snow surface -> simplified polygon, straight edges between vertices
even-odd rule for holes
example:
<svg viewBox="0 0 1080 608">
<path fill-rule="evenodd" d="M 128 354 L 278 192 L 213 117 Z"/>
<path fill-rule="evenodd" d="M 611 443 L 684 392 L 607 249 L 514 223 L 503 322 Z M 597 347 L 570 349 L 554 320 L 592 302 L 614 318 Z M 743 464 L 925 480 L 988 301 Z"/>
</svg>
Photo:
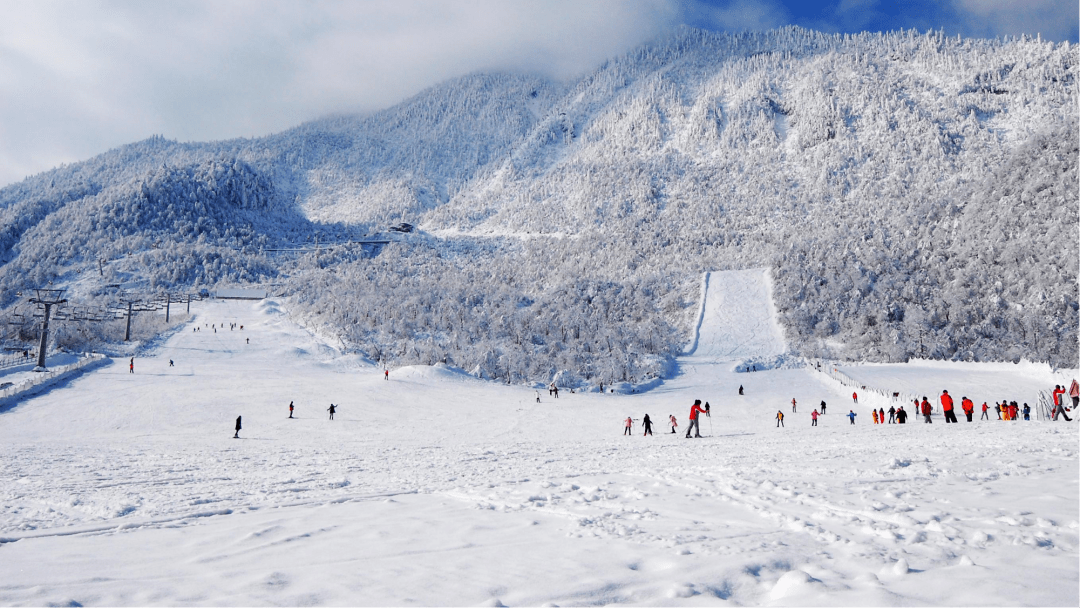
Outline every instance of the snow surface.
<svg viewBox="0 0 1080 608">
<path fill-rule="evenodd" d="M 711 274 L 695 351 L 680 361 L 679 375 L 648 392 L 629 395 L 562 393 L 557 400 L 529 388 L 481 381 L 446 366 L 393 368 L 389 377 L 352 355 L 344 355 L 292 322 L 282 301 L 192 303 L 193 321 L 127 370 L 126 360 L 89 372 L 0 411 L 0 564 L 0 605 L 574 605 L 615 603 L 644 605 L 1078 605 L 1078 440 L 1076 423 L 998 422 L 873 426 L 865 408 L 849 426 L 850 392 L 808 368 L 732 373 L 742 360 L 783 354 L 762 271 Z M 710 400 L 714 414 L 702 424 L 704 439 L 683 438 L 692 399 Z M 621 437 L 623 419 L 649 413 L 656 424 L 654 437 Z M 833 405 L 815 428 L 810 426 L 810 406 L 824 399 Z M 975 368 L 951 373 L 949 387 L 977 381 Z M 665 433 L 667 414 L 678 415 L 680 433 Z M 244 416 L 239 440 L 231 436 L 236 415 Z M 776 410 L 786 412 L 786 429 L 775 428 Z M 341 406 L 332 422 L 325 411 L 331 402 Z M 294 421 L 286 418 L 290 399 L 297 405 Z"/>
</svg>

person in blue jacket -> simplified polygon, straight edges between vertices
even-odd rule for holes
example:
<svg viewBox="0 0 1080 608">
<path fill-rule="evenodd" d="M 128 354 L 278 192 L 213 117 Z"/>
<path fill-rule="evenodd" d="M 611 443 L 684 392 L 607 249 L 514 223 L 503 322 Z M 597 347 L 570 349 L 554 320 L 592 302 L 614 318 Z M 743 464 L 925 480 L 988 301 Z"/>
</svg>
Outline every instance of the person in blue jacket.
<svg viewBox="0 0 1080 608">
<path fill-rule="evenodd" d="M 848 416 L 850 420 L 850 424 L 854 425 L 855 423 L 855 418 L 857 415 L 853 410 L 849 410 L 849 414 L 846 416 Z"/>
</svg>

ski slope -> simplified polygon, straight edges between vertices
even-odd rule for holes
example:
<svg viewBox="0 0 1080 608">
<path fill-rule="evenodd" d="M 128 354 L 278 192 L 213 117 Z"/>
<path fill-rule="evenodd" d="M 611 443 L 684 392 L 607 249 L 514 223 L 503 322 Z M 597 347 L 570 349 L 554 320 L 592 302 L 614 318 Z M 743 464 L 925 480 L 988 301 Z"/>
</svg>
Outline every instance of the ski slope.
<svg viewBox="0 0 1080 608">
<path fill-rule="evenodd" d="M 135 361 L 135 374 L 120 360 L 0 411 L 0 561 L 0 604 L 7 605 L 763 605 L 1076 605 L 1078 601 L 1078 437 L 1076 423 L 870 424 L 868 411 L 850 404 L 850 394 L 805 368 L 735 373 L 741 360 L 782 354 L 762 271 L 711 274 L 695 350 L 679 361 L 679 374 L 650 392 L 626 395 L 561 392 L 558 400 L 532 388 L 484 382 L 443 366 L 379 370 L 296 325 L 281 301 L 192 303 L 193 320 Z M 703 422 L 703 439 L 683 438 L 689 406 L 696 397 L 711 402 L 714 415 Z M 656 422 L 654 437 L 622 436 L 622 420 L 647 414 Z M 809 406 L 825 399 L 831 406 L 817 427 L 810 427 Z M 664 426 L 668 413 L 679 418 L 679 434 Z M 849 408 L 860 413 L 853 427 L 841 414 Z M 241 439 L 233 439 L 233 421 L 242 414 Z M 776 410 L 786 412 L 785 428 L 776 429 Z M 332 422 L 325 411 L 331 402 L 341 406 Z M 288 419 L 288 401 L 296 403 L 295 419 Z"/>
</svg>

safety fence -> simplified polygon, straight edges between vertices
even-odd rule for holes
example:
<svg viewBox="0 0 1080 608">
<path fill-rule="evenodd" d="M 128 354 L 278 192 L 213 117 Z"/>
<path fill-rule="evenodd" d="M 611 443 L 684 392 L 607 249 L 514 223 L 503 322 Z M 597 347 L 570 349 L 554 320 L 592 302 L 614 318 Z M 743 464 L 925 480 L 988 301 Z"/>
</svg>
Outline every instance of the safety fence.
<svg viewBox="0 0 1080 608">
<path fill-rule="evenodd" d="M 48 371 L 35 373 L 32 377 L 23 380 L 9 387 L 0 390 L 0 405 L 21 396 L 26 396 L 35 392 L 48 385 L 59 381 L 80 371 L 101 365 L 110 360 L 104 354 L 87 354 L 74 363 L 58 367 Z"/>
<path fill-rule="evenodd" d="M 858 394 L 861 403 L 877 408 L 887 409 L 887 407 L 911 406 L 919 399 L 918 395 L 900 391 L 891 391 L 867 385 L 856 380 L 838 369 L 837 364 L 827 361 L 808 362 L 809 367 L 825 375 L 834 381 L 846 387 L 852 388 L 854 392 Z M 937 412 L 937 408 L 931 403 L 932 411 Z M 913 411 L 908 414 L 919 415 L 919 411 Z"/>
</svg>

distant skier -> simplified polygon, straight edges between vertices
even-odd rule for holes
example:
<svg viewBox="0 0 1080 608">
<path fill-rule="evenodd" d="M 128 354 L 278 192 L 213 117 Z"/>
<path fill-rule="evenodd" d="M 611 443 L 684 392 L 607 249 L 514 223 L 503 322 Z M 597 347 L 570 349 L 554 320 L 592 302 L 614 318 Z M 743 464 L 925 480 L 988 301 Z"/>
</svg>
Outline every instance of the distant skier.
<svg viewBox="0 0 1080 608">
<path fill-rule="evenodd" d="M 169 362 L 169 367 L 174 367 L 174 361 L 170 359 Z"/>
<path fill-rule="evenodd" d="M 677 424 L 677 420 L 675 416 L 673 415 L 669 415 L 669 421 L 671 425 L 672 429 L 672 434 L 676 433 Z"/>
<path fill-rule="evenodd" d="M 856 405 L 858 402 L 857 396 L 857 392 L 853 392 L 853 400 Z"/>
<path fill-rule="evenodd" d="M 134 370 L 134 357 L 131 357 L 130 361 L 129 362 L 129 373 L 133 374 L 134 373 L 133 368 Z"/>
<path fill-rule="evenodd" d="M 554 394 L 554 398 L 556 398 L 556 400 L 559 396 L 559 390 L 557 386 L 556 385 L 553 389 Z"/>
<path fill-rule="evenodd" d="M 895 418 L 896 410 L 895 406 L 891 405 L 888 411 L 889 415 L 888 423 L 891 424 L 895 423 Z"/>
<path fill-rule="evenodd" d="M 389 370 L 385 368 L 384 373 L 384 379 L 388 381 Z"/>
<path fill-rule="evenodd" d="M 328 409 L 329 415 L 329 419 L 332 420 L 334 419 L 334 415 L 336 411 L 336 407 L 335 405 L 331 403 L 329 408 Z"/>
<path fill-rule="evenodd" d="M 796 400 L 794 397 L 791 401 L 792 407 L 792 413 L 797 413 L 796 408 L 797 405 Z"/>
<path fill-rule="evenodd" d="M 632 427 L 633 421 L 631 417 L 628 417 L 625 421 L 625 426 L 624 435 L 632 435 Z"/>
<path fill-rule="evenodd" d="M 812 411 L 811 415 L 812 421 L 812 425 L 810 426 L 817 426 L 817 423 L 819 414 L 817 410 L 816 409 Z"/>
<path fill-rule="evenodd" d="M 988 406 L 987 402 L 984 402 L 981 407 L 982 413 L 980 420 L 989 420 L 988 415 Z"/>
<path fill-rule="evenodd" d="M 643 419 L 644 432 L 642 436 L 648 435 L 652 435 L 652 423 L 650 418 L 648 414 L 646 413 Z"/>
<path fill-rule="evenodd" d="M 744 389 L 742 385 L 740 385 L 738 390 L 738 394 L 741 396 L 744 395 Z"/>
<path fill-rule="evenodd" d="M 784 415 L 782 411 L 778 410 L 776 417 L 777 423 L 777 428 L 783 427 L 783 421 Z"/>
<path fill-rule="evenodd" d="M 945 418 L 945 423 L 958 423 L 954 411 L 954 403 L 952 397 L 949 395 L 947 390 L 944 390 L 939 398 Z"/>
<path fill-rule="evenodd" d="M 850 424 L 853 425 L 855 424 L 855 418 L 857 415 L 853 410 L 849 410 L 849 414 L 846 416 L 848 416 L 850 420 Z"/>
<path fill-rule="evenodd" d="M 690 423 L 687 431 L 686 438 L 691 438 L 691 432 L 694 432 L 694 438 L 701 438 L 700 431 L 699 416 L 704 410 L 701 406 L 701 400 L 695 400 L 690 413 Z"/>
<path fill-rule="evenodd" d="M 238 416 L 235 423 L 235 429 L 234 438 L 238 438 L 238 434 L 242 427 L 241 422 L 241 416 Z"/>
<path fill-rule="evenodd" d="M 826 403 L 823 399 L 820 403 L 820 411 L 823 416 L 826 412 Z"/>
<path fill-rule="evenodd" d="M 291 400 L 290 403 L 288 407 L 289 411 L 289 418 L 292 419 L 293 417 L 294 408 L 294 404 Z"/>
</svg>

